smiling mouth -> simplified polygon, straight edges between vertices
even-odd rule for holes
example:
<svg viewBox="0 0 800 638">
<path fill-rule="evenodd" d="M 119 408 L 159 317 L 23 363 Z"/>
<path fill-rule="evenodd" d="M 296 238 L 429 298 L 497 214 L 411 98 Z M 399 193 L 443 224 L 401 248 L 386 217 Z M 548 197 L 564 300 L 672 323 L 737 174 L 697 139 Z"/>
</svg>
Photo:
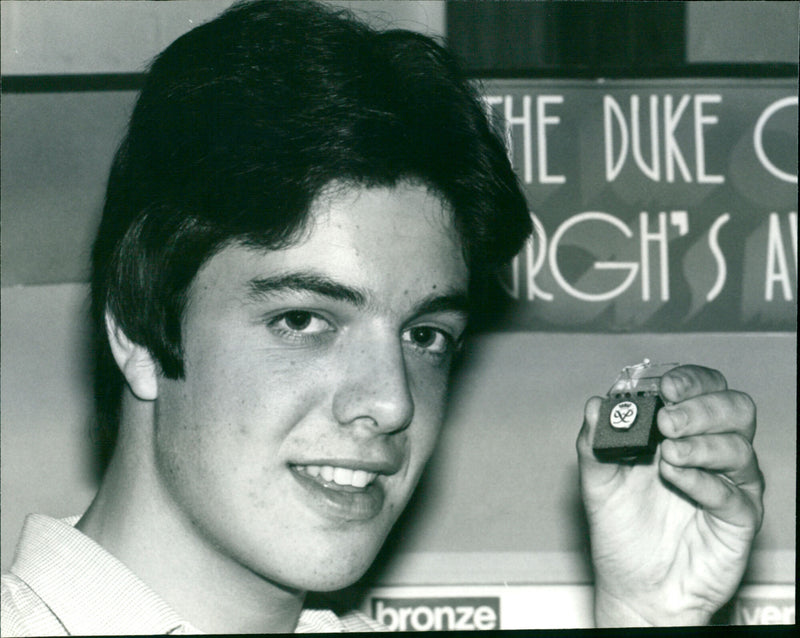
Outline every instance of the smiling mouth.
<svg viewBox="0 0 800 638">
<path fill-rule="evenodd" d="M 377 473 L 358 470 L 342 467 L 336 467 L 329 465 L 297 465 L 293 467 L 296 471 L 307 475 L 312 478 L 317 479 L 326 487 L 337 487 L 362 489 L 373 483 L 377 477 Z"/>
<path fill-rule="evenodd" d="M 363 521 L 373 518 L 381 512 L 385 498 L 384 487 L 377 481 L 378 473 L 332 465 L 289 465 L 291 473 L 299 484 L 303 487 L 309 503 L 314 509 L 325 516 L 336 520 Z"/>
</svg>

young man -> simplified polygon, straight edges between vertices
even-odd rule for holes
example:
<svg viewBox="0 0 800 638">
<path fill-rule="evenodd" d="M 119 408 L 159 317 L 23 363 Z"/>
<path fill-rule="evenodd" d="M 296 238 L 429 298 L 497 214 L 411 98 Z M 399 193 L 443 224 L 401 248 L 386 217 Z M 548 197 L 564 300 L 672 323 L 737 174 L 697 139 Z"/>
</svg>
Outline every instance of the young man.
<svg viewBox="0 0 800 638">
<path fill-rule="evenodd" d="M 93 253 L 93 310 L 98 346 L 97 393 L 100 412 L 118 431 L 114 452 L 95 501 L 79 519 L 59 521 L 39 516 L 28 520 L 12 572 L 3 579 L 4 634 L 248 632 L 276 632 L 375 628 L 360 614 L 304 608 L 306 591 L 335 591 L 363 575 L 407 501 L 435 444 L 445 407 L 451 365 L 493 272 L 519 250 L 531 227 L 526 207 L 501 143 L 486 121 L 484 109 L 447 52 L 423 36 L 399 31 L 380 33 L 314 4 L 258 2 L 235 7 L 173 43 L 153 64 L 110 175 L 104 214 Z M 701 624 L 732 595 L 740 579 L 761 517 L 762 480 L 752 446 L 755 412 L 748 396 L 728 390 L 719 372 L 685 365 L 662 378 L 661 393 L 672 405 L 659 413 L 659 427 L 666 437 L 653 464 L 620 465 L 599 462 L 590 451 L 599 400 L 590 399 L 578 445 L 583 491 L 591 526 L 598 624 Z"/>
</svg>

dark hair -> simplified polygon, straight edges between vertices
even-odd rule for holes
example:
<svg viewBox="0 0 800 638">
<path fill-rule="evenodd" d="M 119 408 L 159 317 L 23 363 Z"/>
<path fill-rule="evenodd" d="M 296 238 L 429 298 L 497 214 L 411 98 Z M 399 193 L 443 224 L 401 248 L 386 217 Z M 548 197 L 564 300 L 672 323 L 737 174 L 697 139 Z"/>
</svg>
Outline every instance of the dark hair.
<svg viewBox="0 0 800 638">
<path fill-rule="evenodd" d="M 450 54 L 430 38 L 405 30 L 375 31 L 347 13 L 313 3 L 257 1 L 235 5 L 214 20 L 184 34 L 154 60 L 111 169 L 103 215 L 92 255 L 92 309 L 97 350 L 96 393 L 101 424 L 116 426 L 123 380 L 111 356 L 104 329 L 104 313 L 108 309 L 125 335 L 151 352 L 166 377 L 182 377 L 181 323 L 188 288 L 201 265 L 231 240 L 273 249 L 288 245 L 302 232 L 312 202 L 334 179 L 366 186 L 391 186 L 404 179 L 422 180 L 451 205 L 474 283 L 518 252 L 531 227 L 526 205 L 502 142 L 487 120 L 485 108 Z"/>
</svg>

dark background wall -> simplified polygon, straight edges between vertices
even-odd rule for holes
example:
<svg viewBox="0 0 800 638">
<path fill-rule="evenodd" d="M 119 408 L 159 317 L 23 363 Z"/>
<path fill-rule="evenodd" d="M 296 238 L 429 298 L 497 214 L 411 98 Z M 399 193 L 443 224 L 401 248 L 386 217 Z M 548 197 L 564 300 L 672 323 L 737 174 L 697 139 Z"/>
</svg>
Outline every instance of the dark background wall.
<svg viewBox="0 0 800 638">
<path fill-rule="evenodd" d="M 447 3 L 447 31 L 449 42 L 474 73 L 485 75 L 521 74 L 527 72 L 537 75 L 556 73 L 562 76 L 591 73 L 608 74 L 624 70 L 640 75 L 669 71 L 704 64 L 797 64 L 797 2 L 705 2 L 701 1 L 639 2 L 566 1 L 536 2 L 513 0 L 502 2 L 456 0 Z"/>
</svg>

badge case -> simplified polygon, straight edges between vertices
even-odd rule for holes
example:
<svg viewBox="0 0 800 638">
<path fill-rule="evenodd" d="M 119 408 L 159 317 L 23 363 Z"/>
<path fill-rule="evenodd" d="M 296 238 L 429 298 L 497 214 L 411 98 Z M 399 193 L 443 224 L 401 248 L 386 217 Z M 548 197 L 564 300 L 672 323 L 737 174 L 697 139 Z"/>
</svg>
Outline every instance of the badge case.
<svg viewBox="0 0 800 638">
<path fill-rule="evenodd" d="M 610 461 L 628 459 L 654 453 L 658 444 L 663 437 L 657 427 L 656 418 L 657 412 L 664 404 L 659 394 L 660 379 L 663 374 L 678 365 L 677 363 L 663 364 L 653 364 L 647 358 L 642 363 L 625 367 L 603 400 L 593 442 L 593 452 L 598 459 Z"/>
</svg>

